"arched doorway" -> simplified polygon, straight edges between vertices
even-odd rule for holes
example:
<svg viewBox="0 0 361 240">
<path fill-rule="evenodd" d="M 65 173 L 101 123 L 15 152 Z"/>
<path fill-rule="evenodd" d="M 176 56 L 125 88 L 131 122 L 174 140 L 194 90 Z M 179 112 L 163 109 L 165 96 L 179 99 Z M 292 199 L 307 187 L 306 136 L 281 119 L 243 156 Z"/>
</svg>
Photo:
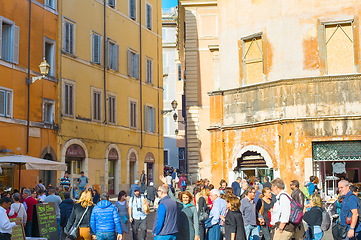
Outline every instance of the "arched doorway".
<svg viewBox="0 0 361 240">
<path fill-rule="evenodd" d="M 133 148 L 131 148 L 128 152 L 127 156 L 128 168 L 128 184 L 134 184 L 135 180 L 138 179 L 138 156 L 137 151 Z"/>
<path fill-rule="evenodd" d="M 57 174 L 55 170 L 52 171 L 48 170 L 40 170 L 39 173 L 39 179 L 43 180 L 43 184 L 46 186 L 47 186 L 51 183 L 54 187 L 56 185 L 57 179 Z M 48 145 L 47 147 L 43 149 L 42 153 L 40 154 L 40 158 L 53 161 L 57 161 L 56 154 L 54 150 Z"/>
<path fill-rule="evenodd" d="M 84 150 L 80 145 L 76 144 L 71 144 L 66 150 L 65 158 L 65 162 L 67 165 L 67 171 L 72 184 L 76 187 L 78 178 L 82 175 L 79 174 L 83 171 L 86 172 L 85 169 L 85 161 L 86 155 Z"/>
<path fill-rule="evenodd" d="M 115 194 L 116 186 L 117 173 L 119 172 L 117 166 L 118 162 L 117 162 L 119 158 L 117 150 L 114 148 L 113 148 L 109 151 L 108 156 L 108 193 L 111 195 Z"/>
<path fill-rule="evenodd" d="M 145 158 L 144 162 L 146 166 L 145 166 L 147 178 L 147 184 L 148 186 L 150 182 L 154 182 L 154 166 L 155 160 L 154 155 L 150 152 L 148 152 L 145 157 Z"/>
</svg>

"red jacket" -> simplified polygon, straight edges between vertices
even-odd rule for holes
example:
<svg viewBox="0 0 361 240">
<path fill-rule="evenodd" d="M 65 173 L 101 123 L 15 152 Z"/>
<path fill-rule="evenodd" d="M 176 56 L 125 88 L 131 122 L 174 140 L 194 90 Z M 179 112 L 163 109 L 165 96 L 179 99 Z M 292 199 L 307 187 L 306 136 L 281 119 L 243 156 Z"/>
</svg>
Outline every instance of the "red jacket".
<svg viewBox="0 0 361 240">
<path fill-rule="evenodd" d="M 180 188 L 183 186 L 181 184 L 184 179 L 185 179 L 186 186 L 185 187 L 187 186 L 187 181 L 186 177 L 179 177 L 178 187 Z"/>
<path fill-rule="evenodd" d="M 33 221 L 32 220 L 33 209 L 33 205 L 34 205 L 38 204 L 37 200 L 31 197 L 29 197 L 25 199 L 24 203 L 26 203 L 27 209 L 27 222 Z"/>
</svg>

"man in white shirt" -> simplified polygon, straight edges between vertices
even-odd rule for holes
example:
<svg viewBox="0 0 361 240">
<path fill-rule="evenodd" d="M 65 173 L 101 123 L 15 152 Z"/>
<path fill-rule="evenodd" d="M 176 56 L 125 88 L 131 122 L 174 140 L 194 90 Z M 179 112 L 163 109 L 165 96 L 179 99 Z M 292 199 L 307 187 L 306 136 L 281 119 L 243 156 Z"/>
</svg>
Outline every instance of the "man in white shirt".
<svg viewBox="0 0 361 240">
<path fill-rule="evenodd" d="M 274 205 L 271 217 L 271 224 L 276 227 L 274 235 L 274 239 L 281 240 L 287 240 L 291 239 L 295 228 L 293 224 L 289 222 L 291 210 L 291 204 L 290 200 L 291 198 L 285 190 L 285 185 L 282 179 L 276 177 L 271 183 L 272 192 L 276 195 L 277 202 Z M 287 194 L 289 197 L 288 199 Z"/>
<path fill-rule="evenodd" d="M 11 240 L 11 238 L 12 228 L 17 225 L 21 224 L 21 221 L 18 221 L 10 223 L 9 219 L 6 213 L 6 210 L 10 208 L 11 204 L 11 199 L 6 197 L 0 199 L 0 240 Z"/>
</svg>

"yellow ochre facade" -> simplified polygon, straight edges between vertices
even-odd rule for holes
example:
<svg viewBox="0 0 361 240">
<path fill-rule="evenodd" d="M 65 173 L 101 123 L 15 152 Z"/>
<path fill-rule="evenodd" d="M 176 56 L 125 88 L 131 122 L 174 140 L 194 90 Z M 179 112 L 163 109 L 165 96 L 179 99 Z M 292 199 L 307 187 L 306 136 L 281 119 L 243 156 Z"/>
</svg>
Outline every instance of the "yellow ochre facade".
<svg viewBox="0 0 361 240">
<path fill-rule="evenodd" d="M 59 117 L 58 154 L 61 161 L 68 164 L 68 171 L 73 187 L 82 170 L 89 179 L 88 187 L 92 186 L 101 191 L 107 191 L 111 194 L 117 194 L 121 190 L 127 190 L 139 177 L 144 169 L 147 175 L 147 182 L 158 182 L 157 176 L 163 171 L 163 119 L 162 115 L 163 97 L 162 72 L 161 0 L 108 0 L 104 1 L 98 0 L 77 1 L 69 0 L 59 0 L 59 53 L 59 73 L 58 96 L 59 102 L 58 113 Z M 64 172 L 59 173 L 59 178 L 63 176 Z"/>
</svg>

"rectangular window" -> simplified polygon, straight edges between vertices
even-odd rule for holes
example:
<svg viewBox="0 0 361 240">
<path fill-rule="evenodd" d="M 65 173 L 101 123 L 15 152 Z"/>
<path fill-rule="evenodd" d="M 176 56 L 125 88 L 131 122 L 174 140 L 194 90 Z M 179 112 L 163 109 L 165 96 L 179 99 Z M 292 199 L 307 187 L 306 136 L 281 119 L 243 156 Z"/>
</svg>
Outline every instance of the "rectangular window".
<svg viewBox="0 0 361 240">
<path fill-rule="evenodd" d="M 146 58 L 146 82 L 149 83 L 153 84 L 153 60 L 149 58 Z"/>
<path fill-rule="evenodd" d="M 93 33 L 92 36 L 92 62 L 98 64 L 100 64 L 101 45 L 101 36 L 95 33 Z"/>
<path fill-rule="evenodd" d="M 43 122 L 45 123 L 52 124 L 56 123 L 54 121 L 55 117 L 54 119 L 55 110 L 54 107 L 55 101 L 53 100 L 47 99 L 43 99 Z"/>
<path fill-rule="evenodd" d="M 49 75 L 54 77 L 55 75 L 55 68 L 56 70 L 55 63 L 55 42 L 49 39 L 45 38 L 44 49 L 44 57 L 47 62 L 50 66 Z"/>
<path fill-rule="evenodd" d="M 18 64 L 19 60 L 19 27 L 9 20 L 9 21 L 3 18 L 1 19 L 0 20 L 0 58 L 3 60 L 17 64 Z"/>
<path fill-rule="evenodd" d="M 11 117 L 12 103 L 12 92 L 8 90 L 0 89 L 0 116 L 7 117 Z"/>
<path fill-rule="evenodd" d="M 130 127 L 132 128 L 136 128 L 137 126 L 137 103 L 132 101 L 130 103 Z"/>
<path fill-rule="evenodd" d="M 178 156 L 180 161 L 182 161 L 186 159 L 185 156 L 185 148 L 179 148 L 178 151 Z"/>
<path fill-rule="evenodd" d="M 69 83 L 64 83 L 64 114 L 68 116 L 74 116 L 74 85 Z"/>
<path fill-rule="evenodd" d="M 115 43 L 112 41 L 108 39 L 107 44 L 108 53 L 107 60 L 107 67 L 110 69 L 117 71 L 119 71 L 119 46 Z"/>
<path fill-rule="evenodd" d="M 156 109 L 150 106 L 144 105 L 144 127 L 145 131 L 152 132 L 156 132 Z"/>
<path fill-rule="evenodd" d="M 96 121 L 101 121 L 101 92 L 95 91 L 93 91 L 93 120 Z"/>
<path fill-rule="evenodd" d="M 116 124 L 116 97 L 112 95 L 108 95 L 108 111 L 109 123 Z"/>
<path fill-rule="evenodd" d="M 335 24 L 326 24 L 324 28 L 325 28 L 325 37 L 326 59 L 326 64 L 327 74 L 331 75 L 334 74 L 342 74 L 353 73 L 355 72 L 354 63 L 354 45 L 352 24 L 350 21 L 349 23 Z"/>
<path fill-rule="evenodd" d="M 56 9 L 56 0 L 45 0 L 44 2 L 46 6 L 50 7 L 51 8 Z"/>
<path fill-rule="evenodd" d="M 169 154 L 168 150 L 164 150 L 164 165 L 168 165 L 169 163 Z"/>
<path fill-rule="evenodd" d="M 245 80 L 245 84 L 249 84 L 263 82 L 263 78 L 264 74 L 263 69 L 263 55 L 262 36 L 254 36 L 256 37 L 248 38 L 243 40 L 242 53 L 243 71 L 243 75 Z"/>
<path fill-rule="evenodd" d="M 182 79 L 182 71 L 181 64 L 179 64 L 177 65 L 178 75 L 178 81 L 181 81 Z"/>
<path fill-rule="evenodd" d="M 115 8 L 115 0 L 108 0 L 108 5 L 113 8 Z"/>
<path fill-rule="evenodd" d="M 146 24 L 147 28 L 151 30 L 152 28 L 152 6 L 148 4 L 146 4 Z"/>
<path fill-rule="evenodd" d="M 134 21 L 136 18 L 136 0 L 129 0 L 129 17 L 133 19 Z"/>
<path fill-rule="evenodd" d="M 139 55 L 135 52 L 131 50 L 128 50 L 128 76 L 132 77 L 136 79 L 139 79 Z"/>
<path fill-rule="evenodd" d="M 75 24 L 69 21 L 65 20 L 64 25 L 64 38 L 63 45 L 64 43 L 63 50 L 65 52 L 74 55 L 75 49 L 74 50 L 75 42 Z"/>
</svg>

